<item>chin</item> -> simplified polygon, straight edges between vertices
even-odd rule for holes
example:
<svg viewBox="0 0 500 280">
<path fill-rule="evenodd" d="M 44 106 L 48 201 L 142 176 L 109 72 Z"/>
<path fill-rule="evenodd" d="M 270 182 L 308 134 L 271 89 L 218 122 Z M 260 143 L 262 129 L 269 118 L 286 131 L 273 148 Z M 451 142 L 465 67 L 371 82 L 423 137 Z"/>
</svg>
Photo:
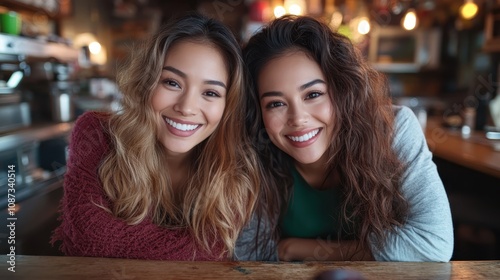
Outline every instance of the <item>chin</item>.
<svg viewBox="0 0 500 280">
<path fill-rule="evenodd" d="M 165 143 L 163 146 L 168 153 L 175 154 L 185 154 L 190 152 L 194 147 L 195 146 L 191 146 L 187 147 L 188 146 L 173 145 L 171 142 L 169 145 L 165 145 Z"/>
<path fill-rule="evenodd" d="M 321 157 L 295 157 L 291 156 L 295 159 L 294 160 L 302 164 L 312 164 L 317 162 L 320 158 Z"/>
</svg>

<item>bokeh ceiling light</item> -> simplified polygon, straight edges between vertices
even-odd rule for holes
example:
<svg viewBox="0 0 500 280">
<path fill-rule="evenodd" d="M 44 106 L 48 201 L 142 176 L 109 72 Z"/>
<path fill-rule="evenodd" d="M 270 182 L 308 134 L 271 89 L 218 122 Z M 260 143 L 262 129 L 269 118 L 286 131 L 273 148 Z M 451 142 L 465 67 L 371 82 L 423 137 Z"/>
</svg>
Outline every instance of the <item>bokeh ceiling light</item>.
<svg viewBox="0 0 500 280">
<path fill-rule="evenodd" d="M 342 24 L 343 18 L 343 14 L 338 11 L 334 11 L 331 17 L 330 23 L 329 23 L 331 28 L 335 30 L 337 30 L 340 26 Z"/>
<path fill-rule="evenodd" d="M 465 19 L 471 19 L 475 17 L 478 11 L 478 6 L 471 0 L 465 0 L 464 4 L 460 7 L 460 15 Z"/>
<path fill-rule="evenodd" d="M 98 64 L 101 65 L 105 64 L 107 60 L 107 56 L 105 47 L 100 44 L 97 40 L 94 34 L 90 33 L 81 33 L 76 36 L 73 41 L 73 44 L 76 48 L 81 49 L 84 47 L 87 48 L 90 53 L 88 58 L 86 58 L 91 60 L 86 62 L 85 59 L 79 62 L 84 66 L 88 63 Z"/>
<path fill-rule="evenodd" d="M 370 24 L 368 18 L 364 17 L 359 20 L 357 28 L 358 33 L 365 35 L 369 33 L 370 29 Z"/>
<path fill-rule="evenodd" d="M 306 1 L 302 0 L 285 0 L 284 3 L 284 7 L 288 14 L 297 15 L 303 15 L 307 13 L 306 6 Z"/>
<path fill-rule="evenodd" d="M 295 4 L 292 4 L 289 8 L 289 10 L 290 14 L 295 15 L 301 15 L 302 13 L 302 9 L 299 5 Z"/>
<path fill-rule="evenodd" d="M 89 49 L 89 51 L 93 54 L 98 54 L 101 50 L 101 44 L 99 42 L 95 41 L 92 42 L 88 45 Z"/>
<path fill-rule="evenodd" d="M 402 20 L 401 25 L 407 30 L 411 30 L 415 29 L 418 23 L 418 21 L 415 10 L 413 9 L 409 9 Z"/>
<path fill-rule="evenodd" d="M 286 9 L 282 6 L 276 6 L 274 9 L 274 16 L 277 18 L 284 16 L 286 13 Z"/>
</svg>

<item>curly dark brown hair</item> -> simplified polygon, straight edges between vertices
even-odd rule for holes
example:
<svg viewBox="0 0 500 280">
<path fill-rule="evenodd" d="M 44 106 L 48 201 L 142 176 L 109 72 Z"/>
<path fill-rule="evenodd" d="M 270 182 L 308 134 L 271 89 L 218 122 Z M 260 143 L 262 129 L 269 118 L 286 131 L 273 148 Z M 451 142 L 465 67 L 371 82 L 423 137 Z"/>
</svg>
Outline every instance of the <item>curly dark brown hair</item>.
<svg viewBox="0 0 500 280">
<path fill-rule="evenodd" d="M 402 194 L 400 183 L 403 167 L 392 148 L 394 115 L 386 77 L 372 68 L 358 50 L 347 37 L 332 31 L 327 25 L 311 17 L 299 16 L 284 16 L 273 21 L 254 35 L 245 46 L 243 52 L 245 62 L 248 68 L 251 82 L 247 98 L 246 123 L 260 156 L 262 171 L 267 179 L 262 189 L 258 210 L 260 217 L 266 216 L 276 229 L 279 221 L 279 214 L 290 197 L 292 186 L 291 164 L 294 160 L 277 148 L 269 139 L 264 128 L 257 88 L 257 78 L 262 68 L 271 60 L 291 51 L 300 50 L 317 62 L 325 76 L 334 112 L 334 136 L 328 148 L 330 168 L 340 174 L 340 188 L 344 198 L 342 212 L 344 230 L 349 224 L 355 223 L 355 238 L 360 241 L 360 250 L 368 246 L 369 237 L 373 234 L 377 241 L 378 248 L 382 247 L 389 232 L 404 224 L 408 213 L 407 201 Z"/>
</svg>

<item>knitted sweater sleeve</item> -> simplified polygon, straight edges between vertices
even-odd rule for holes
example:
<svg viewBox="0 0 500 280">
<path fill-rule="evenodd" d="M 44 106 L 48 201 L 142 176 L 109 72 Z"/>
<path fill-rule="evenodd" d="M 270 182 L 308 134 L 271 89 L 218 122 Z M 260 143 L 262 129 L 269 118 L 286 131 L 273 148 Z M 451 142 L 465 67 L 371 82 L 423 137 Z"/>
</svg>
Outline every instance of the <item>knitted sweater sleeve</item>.
<svg viewBox="0 0 500 280">
<path fill-rule="evenodd" d="M 396 107 L 395 136 L 393 147 L 399 158 L 406 166 L 402 180 L 402 191 L 409 204 L 409 215 L 404 226 L 397 229 L 395 233 L 390 233 L 383 249 L 379 250 L 372 246 L 372 252 L 376 260 L 381 261 L 429 261 L 446 262 L 450 260 L 453 250 L 453 228 L 448 198 L 436 167 L 432 160 L 432 154 L 428 147 L 422 130 L 418 121 L 412 111 L 406 107 Z"/>
<path fill-rule="evenodd" d="M 77 120 L 71 135 L 66 175 L 64 181 L 64 194 L 61 202 L 60 215 L 61 224 L 54 232 L 52 243 L 61 241 L 60 249 L 65 255 L 145 259 L 170 260 L 218 260 L 223 248 L 218 243 L 212 254 L 197 248 L 194 238 L 188 230 L 184 228 L 169 229 L 153 224 L 150 220 L 146 220 L 136 225 L 129 225 L 123 220 L 115 217 L 99 205 L 109 208 L 111 204 L 104 192 L 98 174 L 98 169 L 103 159 L 110 147 L 110 140 L 104 129 L 107 116 L 93 112 L 87 112 Z"/>
</svg>

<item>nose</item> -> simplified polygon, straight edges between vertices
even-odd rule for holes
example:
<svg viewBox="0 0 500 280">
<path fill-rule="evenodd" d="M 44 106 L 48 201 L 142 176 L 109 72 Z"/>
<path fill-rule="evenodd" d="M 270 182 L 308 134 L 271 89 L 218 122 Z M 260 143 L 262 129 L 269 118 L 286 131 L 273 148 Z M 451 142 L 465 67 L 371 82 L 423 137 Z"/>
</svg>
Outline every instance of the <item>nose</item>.
<svg viewBox="0 0 500 280">
<path fill-rule="evenodd" d="M 184 116 L 196 115 L 198 105 L 197 104 L 197 100 L 196 98 L 197 94 L 192 90 L 187 90 L 181 94 L 178 99 L 174 106 L 174 110 Z"/>
<path fill-rule="evenodd" d="M 300 105 L 290 104 L 289 107 L 287 124 L 290 126 L 295 127 L 299 127 L 305 125 L 308 121 L 308 114 L 305 109 L 301 106 Z"/>
</svg>

